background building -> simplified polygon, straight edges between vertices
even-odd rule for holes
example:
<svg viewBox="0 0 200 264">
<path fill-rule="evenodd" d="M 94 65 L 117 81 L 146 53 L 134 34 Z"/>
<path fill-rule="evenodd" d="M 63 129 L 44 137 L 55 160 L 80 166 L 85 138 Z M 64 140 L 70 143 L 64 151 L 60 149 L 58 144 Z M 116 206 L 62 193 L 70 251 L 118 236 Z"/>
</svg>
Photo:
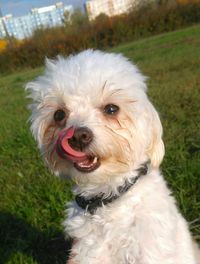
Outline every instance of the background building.
<svg viewBox="0 0 200 264">
<path fill-rule="evenodd" d="M 133 8 L 137 6 L 142 1 L 138 0 L 89 0 L 91 1 L 87 1 L 85 5 L 89 20 L 92 20 L 102 13 L 103 13 L 109 16 L 113 16 L 122 14 L 128 12 Z"/>
<path fill-rule="evenodd" d="M 7 35 L 12 36 L 18 39 L 23 39 L 32 35 L 33 31 L 39 28 L 44 27 L 52 27 L 60 25 L 63 23 L 64 15 L 65 12 L 71 13 L 73 12 L 73 8 L 70 4 L 70 6 L 66 6 L 61 2 L 60 2 L 50 6 L 39 8 L 33 8 L 30 13 L 24 16 L 18 17 L 14 17 L 11 15 L 7 15 L 1 18 L 0 19 L 0 38 L 2 38 L 6 37 L 6 32 L 7 30 Z"/>
</svg>

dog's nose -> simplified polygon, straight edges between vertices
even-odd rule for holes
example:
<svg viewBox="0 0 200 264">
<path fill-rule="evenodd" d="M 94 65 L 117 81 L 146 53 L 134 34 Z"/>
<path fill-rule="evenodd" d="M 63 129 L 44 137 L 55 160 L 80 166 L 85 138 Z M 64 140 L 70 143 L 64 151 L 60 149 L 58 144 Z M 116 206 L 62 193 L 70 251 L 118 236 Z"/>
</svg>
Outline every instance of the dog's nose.
<svg viewBox="0 0 200 264">
<path fill-rule="evenodd" d="M 93 134 L 91 130 L 89 128 L 85 127 L 79 127 L 81 128 L 76 128 L 73 137 L 69 139 L 69 143 L 71 147 L 77 150 L 81 150 L 81 151 L 91 143 L 93 139 Z"/>
</svg>

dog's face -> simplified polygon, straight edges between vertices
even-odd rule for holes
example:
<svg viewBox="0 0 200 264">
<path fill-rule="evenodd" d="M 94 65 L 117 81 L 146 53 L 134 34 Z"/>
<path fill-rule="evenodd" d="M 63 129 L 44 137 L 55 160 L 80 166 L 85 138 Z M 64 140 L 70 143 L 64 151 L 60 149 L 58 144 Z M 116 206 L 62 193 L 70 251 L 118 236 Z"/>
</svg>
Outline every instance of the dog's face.
<svg viewBox="0 0 200 264">
<path fill-rule="evenodd" d="M 157 113 L 148 99 L 145 92 L 146 90 L 145 79 L 134 65 L 120 55 L 103 53 L 104 52 L 88 50 L 66 59 L 60 57 L 55 61 L 47 61 L 45 74 L 33 82 L 27 84 L 33 102 L 31 106 L 32 114 L 31 118 L 33 134 L 48 165 L 55 174 L 67 176 L 68 175 L 78 182 L 89 182 L 94 183 L 110 181 L 113 177 L 130 172 L 149 159 L 153 167 L 158 167 L 164 155 L 164 149 L 162 141 L 162 127 Z"/>
</svg>

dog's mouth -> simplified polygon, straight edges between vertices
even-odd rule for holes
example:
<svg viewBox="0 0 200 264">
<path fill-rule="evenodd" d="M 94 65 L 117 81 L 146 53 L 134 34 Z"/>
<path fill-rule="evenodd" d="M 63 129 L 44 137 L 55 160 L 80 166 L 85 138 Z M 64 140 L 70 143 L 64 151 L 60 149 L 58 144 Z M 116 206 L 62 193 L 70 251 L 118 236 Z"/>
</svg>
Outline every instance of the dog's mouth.
<svg viewBox="0 0 200 264">
<path fill-rule="evenodd" d="M 96 156 L 86 156 L 85 160 L 79 161 L 74 162 L 74 167 L 78 170 L 82 172 L 88 172 L 86 173 L 92 172 L 97 169 L 100 165 L 100 159 Z"/>
<path fill-rule="evenodd" d="M 100 158 L 96 156 L 88 154 L 84 152 L 73 149 L 69 144 L 69 139 L 73 136 L 74 132 L 74 128 L 72 127 L 67 130 L 68 131 L 63 131 L 59 134 L 58 139 L 56 143 L 56 151 L 59 156 L 64 159 L 66 159 L 71 162 L 72 162 L 74 166 L 78 171 L 87 173 L 92 172 L 97 169 L 100 165 Z"/>
</svg>

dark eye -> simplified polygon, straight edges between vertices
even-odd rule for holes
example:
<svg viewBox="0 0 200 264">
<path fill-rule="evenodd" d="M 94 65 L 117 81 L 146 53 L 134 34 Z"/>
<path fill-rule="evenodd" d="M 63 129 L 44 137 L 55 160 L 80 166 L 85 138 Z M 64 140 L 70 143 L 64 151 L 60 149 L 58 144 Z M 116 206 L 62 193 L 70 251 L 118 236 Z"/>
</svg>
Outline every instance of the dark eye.
<svg viewBox="0 0 200 264">
<path fill-rule="evenodd" d="M 117 105 L 111 104 L 109 104 L 105 106 L 104 109 L 104 113 L 106 113 L 108 115 L 114 115 L 119 111 L 119 107 Z"/>
<path fill-rule="evenodd" d="M 59 122 L 63 120 L 64 118 L 65 120 L 66 114 L 62 109 L 57 110 L 54 114 L 54 120 L 57 122 Z"/>
</svg>

